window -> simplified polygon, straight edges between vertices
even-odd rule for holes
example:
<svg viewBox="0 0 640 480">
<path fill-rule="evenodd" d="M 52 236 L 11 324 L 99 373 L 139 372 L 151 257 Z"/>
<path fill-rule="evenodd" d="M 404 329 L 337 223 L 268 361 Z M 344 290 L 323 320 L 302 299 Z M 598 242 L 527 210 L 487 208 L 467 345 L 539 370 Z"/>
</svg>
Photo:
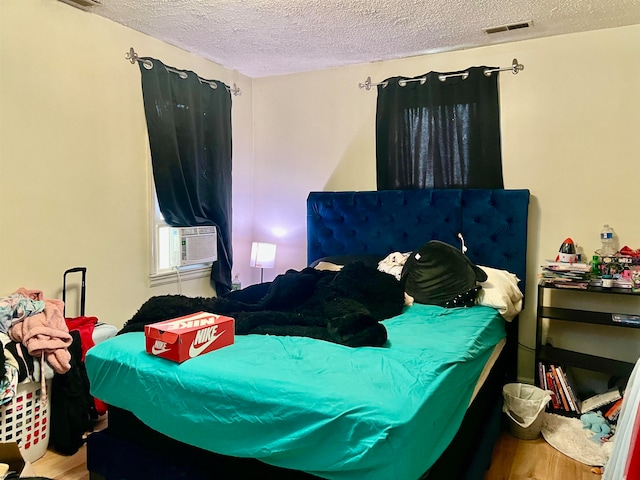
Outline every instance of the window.
<svg viewBox="0 0 640 480">
<path fill-rule="evenodd" d="M 434 72 L 415 78 L 393 77 L 379 84 L 376 125 L 377 183 L 379 190 L 414 188 L 503 188 L 501 153 L 497 73 L 485 74 L 486 67 L 473 67 L 464 72 L 444 75 Z"/>
<path fill-rule="evenodd" d="M 154 216 L 152 237 L 154 244 L 152 270 L 157 276 L 166 263 L 160 263 L 160 251 L 166 244 L 165 228 L 174 227 L 215 228 L 217 239 L 217 260 L 209 270 L 211 281 L 219 295 L 231 290 L 232 249 L 231 244 L 231 150 L 231 102 L 230 91 L 224 83 L 214 80 L 206 80 L 191 72 L 168 67 L 157 59 L 141 58 L 139 62 L 154 184 L 161 217 Z"/>
<path fill-rule="evenodd" d="M 189 280 L 199 278 L 210 277 L 212 261 L 197 262 L 186 265 L 181 265 L 180 254 L 176 240 L 177 234 L 176 228 L 167 224 L 160 211 L 152 180 L 150 189 L 152 193 L 150 219 L 151 258 L 150 279 L 151 286 L 155 286 L 179 282 L 181 280 Z M 217 244 L 214 239 L 213 245 Z"/>
</svg>

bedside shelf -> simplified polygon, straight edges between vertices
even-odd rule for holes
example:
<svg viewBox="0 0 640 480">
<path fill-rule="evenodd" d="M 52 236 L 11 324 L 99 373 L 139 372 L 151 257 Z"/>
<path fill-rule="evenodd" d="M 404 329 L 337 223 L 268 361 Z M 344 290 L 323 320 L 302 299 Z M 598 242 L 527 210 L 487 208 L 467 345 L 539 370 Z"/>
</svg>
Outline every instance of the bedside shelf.
<svg viewBox="0 0 640 480">
<path fill-rule="evenodd" d="M 600 287 L 590 287 L 586 289 L 568 289 L 547 284 L 543 280 L 538 286 L 538 293 L 535 360 L 537 369 L 540 362 L 578 368 L 606 374 L 628 380 L 634 366 L 632 363 L 570 350 L 555 347 L 548 344 L 543 344 L 542 333 L 542 325 L 544 318 L 551 322 L 558 321 L 598 325 L 609 327 L 636 329 L 640 328 L 640 324 L 630 323 L 614 322 L 612 318 L 614 311 L 596 311 L 546 306 L 544 300 L 545 291 L 564 292 L 574 292 L 581 296 L 586 295 L 617 295 L 634 296 L 640 299 L 640 293 L 627 289 L 616 288 L 612 289 L 604 289 Z"/>
</svg>

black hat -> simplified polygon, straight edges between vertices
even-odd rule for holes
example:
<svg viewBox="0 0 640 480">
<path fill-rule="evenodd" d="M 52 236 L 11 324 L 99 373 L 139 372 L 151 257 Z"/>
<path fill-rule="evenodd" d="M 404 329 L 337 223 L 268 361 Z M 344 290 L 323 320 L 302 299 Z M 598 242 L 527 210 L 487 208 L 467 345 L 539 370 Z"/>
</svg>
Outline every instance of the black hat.
<svg viewBox="0 0 640 480">
<path fill-rule="evenodd" d="M 432 240 L 411 253 L 404 265 L 401 276 L 405 292 L 414 298 L 415 302 L 424 304 L 441 305 L 458 295 L 466 292 L 475 287 L 477 282 L 483 282 L 487 280 L 487 275 L 482 269 L 472 263 L 461 251 L 450 245 L 440 241 Z"/>
</svg>

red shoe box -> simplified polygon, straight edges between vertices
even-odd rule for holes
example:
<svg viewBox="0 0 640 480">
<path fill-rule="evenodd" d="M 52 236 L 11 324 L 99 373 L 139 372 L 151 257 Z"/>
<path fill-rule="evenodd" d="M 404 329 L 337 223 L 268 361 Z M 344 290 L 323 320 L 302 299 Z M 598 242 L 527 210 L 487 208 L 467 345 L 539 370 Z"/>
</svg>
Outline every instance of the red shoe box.
<svg viewBox="0 0 640 480">
<path fill-rule="evenodd" d="M 233 318 L 205 312 L 199 312 L 193 314 L 145 326 L 146 349 L 148 353 L 180 363 L 184 361 L 226 346 L 233 344 L 235 332 Z"/>
</svg>

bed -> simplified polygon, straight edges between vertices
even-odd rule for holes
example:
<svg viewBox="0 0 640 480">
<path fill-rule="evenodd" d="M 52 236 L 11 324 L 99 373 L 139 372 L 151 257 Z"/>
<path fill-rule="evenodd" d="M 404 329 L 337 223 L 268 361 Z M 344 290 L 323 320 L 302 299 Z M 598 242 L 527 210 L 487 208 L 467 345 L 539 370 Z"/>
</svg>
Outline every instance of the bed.
<svg viewBox="0 0 640 480">
<path fill-rule="evenodd" d="M 87 466 L 93 479 L 178 478 L 313 478 L 352 479 L 483 478 L 501 424 L 501 385 L 515 378 L 518 318 L 506 323 L 497 309 L 485 306 L 449 309 L 418 304 L 405 308 L 402 314 L 383 321 L 389 340 L 381 347 L 349 347 L 312 338 L 269 335 L 236 335 L 236 344 L 179 365 L 145 354 L 142 333 L 132 332 L 104 342 L 88 352 L 86 363 L 93 395 L 109 403 L 109 428 L 87 437 Z M 521 280 L 520 289 L 525 291 L 528 190 L 463 190 L 449 189 L 364 192 L 312 192 L 307 199 L 308 261 L 387 256 L 391 252 L 410 252 L 431 239 L 460 247 L 463 240 L 473 263 L 513 273 Z"/>
</svg>

